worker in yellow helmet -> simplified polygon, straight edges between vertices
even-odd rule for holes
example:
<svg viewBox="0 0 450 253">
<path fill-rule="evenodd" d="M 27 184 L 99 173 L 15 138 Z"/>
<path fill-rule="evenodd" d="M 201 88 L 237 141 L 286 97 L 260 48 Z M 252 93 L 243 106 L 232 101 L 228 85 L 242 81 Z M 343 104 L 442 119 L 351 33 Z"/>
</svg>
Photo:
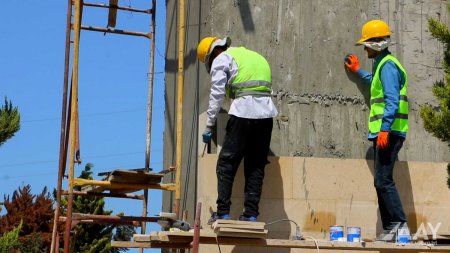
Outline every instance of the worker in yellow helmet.
<svg viewBox="0 0 450 253">
<path fill-rule="evenodd" d="M 393 170 L 398 153 L 402 146 L 408 131 L 408 100 L 407 96 L 408 84 L 407 74 L 401 63 L 387 49 L 392 44 L 390 27 L 382 20 L 371 20 L 362 27 L 362 36 L 356 45 L 362 45 L 367 53 L 368 58 L 374 60 L 372 74 L 360 68 L 358 57 L 352 54 L 346 57 L 344 63 L 348 70 L 357 74 L 363 81 L 369 85 L 371 90 L 370 113 L 368 122 L 369 134 L 368 138 L 373 141 L 374 145 L 375 172 L 374 183 L 376 189 L 382 223 L 384 231 L 376 239 L 383 241 L 394 241 L 396 233 L 399 228 L 407 229 L 407 221 L 393 177 Z"/>
<path fill-rule="evenodd" d="M 245 188 L 244 193 L 244 210 L 238 219 L 246 221 L 256 221 L 258 214 L 259 204 L 262 188 L 265 166 L 268 162 L 267 158 L 270 146 L 273 123 L 273 119 L 278 113 L 272 99 L 272 83 L 270 66 L 264 57 L 258 53 L 243 47 L 230 47 L 231 39 L 227 37 L 222 39 L 215 37 L 206 37 L 199 42 L 197 50 L 198 58 L 205 66 L 211 77 L 211 85 L 209 103 L 207 114 L 206 130 L 202 134 L 203 142 L 208 143 L 211 139 L 217 115 L 226 96 L 233 99 L 229 111 L 230 118 L 227 123 L 226 132 L 223 145 L 218 158 L 216 169 L 218 185 L 217 212 L 214 212 L 208 222 L 210 224 L 219 219 L 229 219 L 231 203 L 230 199 L 235 175 L 242 159 L 244 159 Z"/>
</svg>

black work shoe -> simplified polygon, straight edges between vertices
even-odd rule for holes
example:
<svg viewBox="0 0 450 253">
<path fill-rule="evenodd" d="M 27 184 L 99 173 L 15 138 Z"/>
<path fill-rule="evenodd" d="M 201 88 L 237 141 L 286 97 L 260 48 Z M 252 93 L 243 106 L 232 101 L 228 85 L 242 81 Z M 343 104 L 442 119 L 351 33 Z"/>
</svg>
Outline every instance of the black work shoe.
<svg viewBox="0 0 450 253">
<path fill-rule="evenodd" d="M 230 218 L 229 214 L 218 215 L 217 212 L 213 212 L 210 218 L 207 223 L 209 225 L 213 224 L 216 220 L 220 219 L 224 219 L 226 220 Z"/>
<path fill-rule="evenodd" d="M 247 216 L 243 214 L 240 215 L 238 220 L 241 221 L 256 221 L 257 219 L 257 217 L 255 216 Z"/>
</svg>

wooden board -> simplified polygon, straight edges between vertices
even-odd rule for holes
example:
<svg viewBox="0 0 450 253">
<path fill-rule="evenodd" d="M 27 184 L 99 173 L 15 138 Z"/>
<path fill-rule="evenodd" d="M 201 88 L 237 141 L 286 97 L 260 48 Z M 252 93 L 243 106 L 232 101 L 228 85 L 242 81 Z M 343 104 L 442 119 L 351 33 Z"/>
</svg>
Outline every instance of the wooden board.
<svg viewBox="0 0 450 253">
<path fill-rule="evenodd" d="M 235 226 L 237 225 L 227 224 L 216 224 L 218 225 L 214 226 L 214 229 L 221 228 L 228 228 L 245 229 L 252 229 L 259 230 L 263 230 L 266 228 L 263 226 L 257 226 L 243 225 Z"/>
<path fill-rule="evenodd" d="M 108 17 L 108 27 L 114 27 L 116 26 L 117 12 L 117 8 L 109 8 Z M 109 3 L 110 6 L 113 7 L 117 7 L 118 1 L 119 0 L 110 0 Z"/>
<path fill-rule="evenodd" d="M 218 219 L 220 220 L 215 221 L 211 226 L 213 229 L 222 227 L 233 228 L 260 229 L 264 229 L 266 224 L 263 222 L 242 221 L 230 220 L 224 220 Z"/>
<path fill-rule="evenodd" d="M 259 231 L 249 230 L 236 229 L 226 228 L 220 228 L 216 233 L 218 237 L 225 237 L 244 238 L 258 238 L 263 239 L 267 238 L 267 236 L 268 230 Z"/>
<path fill-rule="evenodd" d="M 442 246 L 415 244 L 406 244 L 398 245 L 394 243 L 374 242 L 361 242 L 357 243 L 328 241 L 318 240 L 315 242 L 311 240 L 294 240 L 272 239 L 258 239 L 244 238 L 222 237 L 218 237 L 211 231 L 206 231 L 200 230 L 200 244 L 211 244 L 230 245 L 278 248 L 293 248 L 316 249 L 316 242 L 320 249 L 335 250 L 366 251 L 380 251 L 417 253 L 420 252 L 450 252 L 450 246 Z M 146 248 L 143 246 L 166 248 L 189 248 L 193 238 L 193 232 L 171 232 L 163 231 L 157 233 L 157 237 L 153 232 L 151 236 L 146 234 L 147 242 L 144 236 L 140 237 L 141 242 L 111 242 L 113 247 L 119 247 L 124 246 L 132 248 Z"/>
<path fill-rule="evenodd" d="M 248 233 L 263 234 L 267 234 L 268 232 L 268 230 L 262 229 L 246 229 L 228 228 L 216 228 L 215 231 L 216 233 L 219 232 L 239 233 Z"/>
<path fill-rule="evenodd" d="M 162 178 L 165 175 L 161 174 L 151 173 L 140 170 L 114 170 L 105 178 L 107 181 L 119 183 L 125 183 L 148 184 L 156 184 L 161 182 Z"/>
</svg>

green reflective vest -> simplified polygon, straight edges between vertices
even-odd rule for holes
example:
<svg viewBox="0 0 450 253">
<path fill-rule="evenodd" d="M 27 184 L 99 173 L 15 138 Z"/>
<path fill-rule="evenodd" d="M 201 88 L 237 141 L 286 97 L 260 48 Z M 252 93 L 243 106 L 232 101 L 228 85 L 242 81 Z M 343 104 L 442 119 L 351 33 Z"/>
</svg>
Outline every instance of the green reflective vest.
<svg viewBox="0 0 450 253">
<path fill-rule="evenodd" d="M 392 55 L 388 54 L 380 61 L 373 76 L 373 79 L 371 85 L 371 97 L 370 102 L 371 106 L 370 109 L 369 122 L 368 126 L 371 133 L 376 133 L 380 132 L 385 106 L 384 92 L 382 84 L 380 77 L 381 69 L 385 63 L 389 60 L 393 61 L 396 65 L 400 71 L 403 78 L 404 84 L 400 91 L 399 106 L 397 113 L 396 113 L 394 121 L 391 126 L 391 131 L 408 132 L 408 103 L 407 92 L 408 84 L 407 75 L 405 70 L 399 61 Z"/>
<path fill-rule="evenodd" d="M 226 92 L 227 97 L 234 98 L 251 95 L 252 96 L 271 96 L 271 72 L 269 64 L 265 58 L 256 52 L 247 49 L 243 47 L 234 47 L 226 50 L 226 52 L 232 56 L 236 62 L 238 67 L 237 75 L 230 85 L 232 86 L 227 85 Z"/>
</svg>

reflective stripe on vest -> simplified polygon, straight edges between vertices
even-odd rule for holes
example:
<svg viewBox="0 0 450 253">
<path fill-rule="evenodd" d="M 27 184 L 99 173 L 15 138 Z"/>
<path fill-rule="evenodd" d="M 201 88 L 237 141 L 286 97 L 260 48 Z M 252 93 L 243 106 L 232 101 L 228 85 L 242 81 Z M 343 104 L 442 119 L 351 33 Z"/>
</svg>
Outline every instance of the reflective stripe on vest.
<svg viewBox="0 0 450 253">
<path fill-rule="evenodd" d="M 382 84 L 380 77 L 381 69 L 388 60 L 390 60 L 395 63 L 399 70 L 403 78 L 404 83 L 402 88 L 400 91 L 399 102 L 399 106 L 390 130 L 395 131 L 407 133 L 408 131 L 408 99 L 407 95 L 408 83 L 407 75 L 405 70 L 399 61 L 392 55 L 388 54 L 380 61 L 376 69 L 371 85 L 371 97 L 370 102 L 371 106 L 369 118 L 369 131 L 372 133 L 376 133 L 380 132 L 385 106 L 384 92 Z"/>
<path fill-rule="evenodd" d="M 254 96 L 271 96 L 271 73 L 269 64 L 263 56 L 255 52 L 242 47 L 235 48 L 230 48 L 225 51 L 232 56 L 238 67 L 237 75 L 232 82 L 231 87 L 227 84 L 226 91 L 227 97 L 236 98 L 249 95 Z"/>
</svg>

